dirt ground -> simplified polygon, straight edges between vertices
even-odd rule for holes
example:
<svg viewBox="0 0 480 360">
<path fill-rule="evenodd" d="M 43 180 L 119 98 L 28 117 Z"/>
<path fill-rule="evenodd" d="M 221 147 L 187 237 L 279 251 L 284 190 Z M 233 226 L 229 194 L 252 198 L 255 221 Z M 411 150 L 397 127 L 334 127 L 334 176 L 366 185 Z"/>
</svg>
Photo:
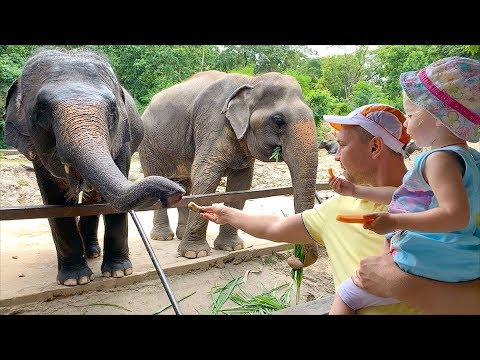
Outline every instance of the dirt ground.
<svg viewBox="0 0 480 360">
<path fill-rule="evenodd" d="M 0 223 L 1 254 L 0 269 L 0 314 L 92 314 L 147 315 L 159 312 L 163 314 L 175 314 L 168 295 L 132 223 L 129 224 L 130 250 L 135 273 L 121 279 L 103 279 L 100 275 L 101 258 L 88 261 L 96 277 L 94 281 L 81 287 L 63 287 L 55 284 L 56 265 L 55 250 L 46 219 L 26 220 L 5 221 Z M 182 313 L 192 315 L 211 313 L 212 291 L 217 287 L 226 285 L 233 277 L 243 277 L 242 289 L 254 295 L 281 285 L 293 284 L 289 274 L 290 270 L 285 260 L 291 250 L 285 251 L 286 246 L 251 237 L 243 232 L 238 233 L 245 239 L 246 249 L 232 252 L 213 250 L 207 263 L 202 260 L 181 258 L 176 255 L 177 238 L 170 242 L 151 242 L 167 278 L 169 288 Z M 19 154 L 2 155 L 0 157 L 0 207 L 43 205 L 34 174 L 29 168 L 32 164 Z M 300 291 L 300 303 L 330 295 L 334 292 L 330 265 L 323 247 L 319 247 L 320 256 L 317 262 L 304 270 L 303 282 Z M 264 163 L 256 161 L 252 189 L 292 186 L 288 169 L 285 163 Z M 248 211 L 270 213 L 293 213 L 293 200 L 290 195 L 246 201 L 245 207 Z M 340 167 L 332 155 L 328 155 L 325 150 L 319 150 L 319 164 L 316 183 L 327 183 L 327 168 L 332 167 L 338 174 Z M 130 180 L 135 181 L 143 176 L 136 153 L 131 166 Z M 140 216 L 145 232 L 149 234 L 153 212 L 142 212 Z M 212 247 L 214 238 L 218 232 L 218 226 L 210 222 L 207 232 L 207 239 Z M 290 296 L 290 305 L 295 304 L 296 289 L 293 285 Z M 320 195 L 325 199 L 334 194 L 330 191 L 320 191 Z M 222 308 L 234 307 L 234 303 L 228 302 Z M 405 161 L 409 169 L 412 165 L 412 159 Z M 217 191 L 225 191 L 223 181 Z M 277 295 L 283 294 L 284 288 L 277 291 Z M 170 215 L 171 221 L 176 222 L 175 216 Z M 479 144 L 471 144 L 474 148 L 479 149 Z M 100 240 L 102 236 L 100 225 L 99 232 Z"/>
<path fill-rule="evenodd" d="M 88 261 L 96 276 L 95 281 L 78 288 L 74 292 L 64 291 L 73 289 L 54 284 L 56 267 L 55 250 L 46 219 L 8 221 L 0 223 L 1 263 L 0 314 L 152 314 L 171 304 L 168 296 L 157 273 L 153 270 L 153 265 L 135 230 L 134 225 L 129 224 L 130 250 L 135 273 L 121 280 L 101 278 L 99 272 L 101 258 Z M 175 257 L 175 250 L 178 245 L 177 238 L 170 242 L 150 241 L 166 274 L 171 291 L 183 314 L 209 314 L 212 303 L 212 290 L 217 286 L 223 286 L 234 277 L 245 276 L 247 281 L 241 288 L 255 295 L 278 286 L 293 283 L 290 277 L 290 269 L 286 263 L 287 251 L 279 251 L 278 244 L 254 238 L 239 232 L 246 241 L 247 253 L 240 251 L 236 252 L 212 251 L 213 262 L 182 272 L 178 266 L 183 266 L 182 260 L 192 260 Z M 31 163 L 21 155 L 10 154 L 0 157 L 0 207 L 43 205 L 34 174 L 30 169 Z M 320 258 L 315 264 L 305 269 L 301 290 L 300 303 L 322 297 L 333 293 L 333 285 L 329 262 L 324 249 L 320 247 Z M 256 162 L 252 189 L 291 186 L 291 180 L 286 164 Z M 288 195 L 247 201 L 245 208 L 250 211 L 281 214 L 280 210 L 287 214 L 293 213 L 293 198 Z M 317 182 L 327 182 L 327 167 L 340 171 L 340 167 L 332 155 L 327 155 L 325 150 L 319 150 L 319 165 Z M 143 177 L 137 153 L 134 155 L 129 178 L 133 181 Z M 141 212 L 141 219 L 145 232 L 149 234 L 153 212 Z M 218 230 L 212 222 L 207 230 L 207 239 L 211 245 Z M 294 285 L 291 290 L 290 305 L 295 303 L 296 291 Z M 319 194 L 326 199 L 334 193 L 322 190 Z M 160 314 L 175 314 L 171 306 Z M 217 191 L 225 191 L 223 181 Z M 233 303 L 226 303 L 223 308 L 232 307 Z M 99 240 L 103 236 L 99 227 Z M 139 278 L 131 280 L 137 272 Z M 171 221 L 176 222 L 175 216 L 171 216 Z M 285 287 L 276 293 L 283 293 Z M 281 250 L 287 249 L 285 244 Z"/>
</svg>

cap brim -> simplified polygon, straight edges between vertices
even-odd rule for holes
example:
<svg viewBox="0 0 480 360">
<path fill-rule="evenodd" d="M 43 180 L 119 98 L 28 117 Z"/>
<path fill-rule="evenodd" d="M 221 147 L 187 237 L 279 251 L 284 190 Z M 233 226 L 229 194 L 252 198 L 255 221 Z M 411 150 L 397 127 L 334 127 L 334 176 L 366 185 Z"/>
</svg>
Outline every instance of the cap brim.
<svg viewBox="0 0 480 360">
<path fill-rule="evenodd" d="M 326 122 L 327 121 L 332 127 L 338 131 L 340 131 L 341 127 L 341 124 L 352 125 L 358 125 L 358 123 L 354 120 L 353 119 L 346 116 L 326 115 L 322 116 Z"/>
</svg>

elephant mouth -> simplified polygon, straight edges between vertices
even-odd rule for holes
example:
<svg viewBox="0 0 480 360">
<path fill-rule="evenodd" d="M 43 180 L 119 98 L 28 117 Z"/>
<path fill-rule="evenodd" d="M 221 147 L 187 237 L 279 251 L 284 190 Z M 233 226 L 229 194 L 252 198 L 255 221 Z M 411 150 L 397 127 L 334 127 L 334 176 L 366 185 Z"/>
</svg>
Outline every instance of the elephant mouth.
<svg viewBox="0 0 480 360">
<path fill-rule="evenodd" d="M 75 198 L 79 195 L 81 191 L 88 192 L 92 190 L 91 185 L 83 178 L 78 170 L 74 167 L 68 164 L 64 164 L 64 168 L 69 186 L 69 190 L 68 195 L 71 198 Z"/>
</svg>

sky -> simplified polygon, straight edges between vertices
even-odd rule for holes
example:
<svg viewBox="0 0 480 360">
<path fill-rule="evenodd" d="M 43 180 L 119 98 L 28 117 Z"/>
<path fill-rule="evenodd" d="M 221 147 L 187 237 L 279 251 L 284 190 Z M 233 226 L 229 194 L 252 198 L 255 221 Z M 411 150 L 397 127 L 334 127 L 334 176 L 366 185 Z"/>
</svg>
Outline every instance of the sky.
<svg viewBox="0 0 480 360">
<path fill-rule="evenodd" d="M 310 48 L 316 51 L 320 57 L 332 55 L 339 55 L 347 53 L 351 53 L 355 51 L 358 45 L 306 45 Z M 379 46 L 373 45 L 369 45 L 369 49 L 374 49 Z"/>
</svg>

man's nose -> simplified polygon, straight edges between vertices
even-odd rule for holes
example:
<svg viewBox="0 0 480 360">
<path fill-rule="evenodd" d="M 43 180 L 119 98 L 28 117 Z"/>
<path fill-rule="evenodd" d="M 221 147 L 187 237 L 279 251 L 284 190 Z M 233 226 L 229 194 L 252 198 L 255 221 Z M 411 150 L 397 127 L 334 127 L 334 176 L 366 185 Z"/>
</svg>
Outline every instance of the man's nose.
<svg viewBox="0 0 480 360">
<path fill-rule="evenodd" d="M 335 161 L 340 161 L 340 149 L 339 147 L 336 153 L 335 154 L 335 158 L 334 156 Z"/>
</svg>

